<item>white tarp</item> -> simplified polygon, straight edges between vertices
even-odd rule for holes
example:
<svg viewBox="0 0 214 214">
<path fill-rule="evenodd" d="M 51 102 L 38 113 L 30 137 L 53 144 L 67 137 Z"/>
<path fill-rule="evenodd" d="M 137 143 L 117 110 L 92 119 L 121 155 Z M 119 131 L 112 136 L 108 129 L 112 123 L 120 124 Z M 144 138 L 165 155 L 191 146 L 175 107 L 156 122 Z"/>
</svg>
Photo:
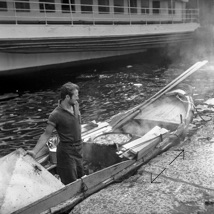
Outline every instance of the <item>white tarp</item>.
<svg viewBox="0 0 214 214">
<path fill-rule="evenodd" d="M 64 187 L 64 185 L 54 176 L 43 167 L 30 156 L 25 154 L 24 156 L 25 152 L 23 149 L 19 149 L 0 159 L 0 214 L 8 214 L 30 204 L 35 201 L 56 191 Z"/>
</svg>

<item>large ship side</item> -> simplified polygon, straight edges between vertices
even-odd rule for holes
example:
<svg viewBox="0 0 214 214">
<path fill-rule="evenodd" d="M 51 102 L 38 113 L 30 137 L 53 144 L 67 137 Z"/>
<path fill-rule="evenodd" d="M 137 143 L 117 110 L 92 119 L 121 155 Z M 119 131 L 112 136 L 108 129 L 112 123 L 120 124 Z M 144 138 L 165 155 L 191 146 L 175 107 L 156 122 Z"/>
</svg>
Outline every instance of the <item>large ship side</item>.
<svg viewBox="0 0 214 214">
<path fill-rule="evenodd" d="M 188 1 L 177 1 L 173 0 L 169 1 L 133 0 L 93 0 L 61 0 L 40 1 L 36 0 L 30 1 L 25 1 L 21 0 L 9 2 L 3 1 L 0 4 L 0 74 L 12 74 L 25 69 L 32 70 L 39 67 L 58 65 L 75 62 L 136 53 L 145 51 L 150 48 L 157 47 L 172 46 L 182 42 L 187 42 L 191 39 L 194 32 L 199 26 L 198 19 L 198 9 L 187 9 L 186 5 Z"/>
</svg>

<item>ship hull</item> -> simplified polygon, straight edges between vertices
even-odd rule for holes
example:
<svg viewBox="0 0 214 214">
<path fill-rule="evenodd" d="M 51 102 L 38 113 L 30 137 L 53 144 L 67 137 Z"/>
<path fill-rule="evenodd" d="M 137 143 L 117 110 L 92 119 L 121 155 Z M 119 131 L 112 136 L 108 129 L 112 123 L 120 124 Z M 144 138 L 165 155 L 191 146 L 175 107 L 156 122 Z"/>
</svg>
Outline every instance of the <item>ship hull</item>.
<svg viewBox="0 0 214 214">
<path fill-rule="evenodd" d="M 46 26 L 32 25 L 19 25 L 11 27 L 11 25 L 4 25 L 0 26 L 2 32 L 0 39 L 0 75 L 19 73 L 27 70 L 30 71 L 35 71 L 35 69 L 40 69 L 47 68 L 59 65 L 63 65 L 80 62 L 84 62 L 92 60 L 137 53 L 144 52 L 149 49 L 160 47 L 172 47 L 176 45 L 190 41 L 194 32 L 200 25 L 196 23 L 183 24 L 179 23 L 170 25 L 166 24 L 156 25 L 114 25 L 109 26 L 101 25 L 95 26 L 91 25 L 81 26 L 77 25 L 69 26 L 62 26 L 50 25 Z"/>
</svg>

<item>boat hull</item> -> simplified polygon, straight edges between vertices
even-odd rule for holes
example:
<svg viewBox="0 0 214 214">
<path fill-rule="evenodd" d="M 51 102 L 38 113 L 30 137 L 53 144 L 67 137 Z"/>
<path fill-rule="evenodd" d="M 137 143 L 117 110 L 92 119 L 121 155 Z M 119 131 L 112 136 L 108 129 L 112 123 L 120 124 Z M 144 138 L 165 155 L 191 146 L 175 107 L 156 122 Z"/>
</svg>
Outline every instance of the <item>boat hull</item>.
<svg viewBox="0 0 214 214">
<path fill-rule="evenodd" d="M 68 26 L 40 26 L 36 25 L 32 26 L 20 25 L 15 26 L 7 25 L 0 25 L 1 32 L 5 32 L 0 34 L 0 75 L 8 75 L 22 72 L 40 70 L 58 66 L 60 67 L 79 62 L 85 62 L 96 59 L 106 58 L 144 52 L 149 49 L 160 47 L 173 47 L 180 43 L 184 43 L 190 41 L 194 32 L 199 26 L 197 23 L 184 24 L 180 23 L 169 25 L 165 24 L 159 25 L 110 25 L 104 26 L 100 25 L 96 26 Z"/>
<path fill-rule="evenodd" d="M 178 138 L 182 137 L 190 122 L 193 116 L 191 107 L 193 103 L 189 102 L 187 97 L 180 95 L 186 102 L 182 102 L 176 97 L 177 95 L 175 94 L 168 96 L 164 96 L 158 99 L 146 107 L 142 106 L 138 109 L 144 109 L 146 114 L 140 112 L 136 115 L 133 111 L 131 120 L 143 120 L 145 116 L 147 116 L 146 120 L 152 119 L 148 112 L 151 107 L 154 107 L 153 111 L 154 111 L 157 119 L 159 114 L 161 119 L 164 115 L 164 123 L 168 123 L 169 128 L 171 123 L 175 125 L 172 128 L 168 130 L 160 128 L 151 128 L 152 133 L 148 135 L 148 129 L 146 134 L 140 133 L 144 137 L 140 137 L 124 145 L 119 145 L 120 149 L 128 145 L 129 152 L 132 151 L 137 152 L 127 156 L 127 152 L 122 153 L 125 158 L 123 161 L 88 175 L 66 186 L 60 190 L 41 199 L 13 213 L 33 213 L 48 213 L 51 207 L 51 213 L 61 213 L 62 211 L 67 211 L 73 207 L 86 197 L 129 174 L 138 169 L 141 165 L 146 163 L 154 157 L 161 153 L 178 142 Z M 104 135 L 109 131 L 109 126 L 104 126 L 100 129 L 97 127 L 91 131 L 85 139 L 86 143 L 92 144 L 95 142 L 95 138 L 100 135 L 99 130 L 102 130 Z M 126 126 L 127 122 L 126 122 L 118 127 L 113 128 L 113 131 L 121 131 Z M 168 100 L 167 107 L 169 110 L 167 115 L 163 110 L 163 106 L 167 99 Z M 181 126 L 180 115 L 188 122 Z M 107 149 L 103 154 L 108 153 Z M 158 121 L 155 125 L 159 125 Z M 118 151 L 118 147 L 115 151 Z M 159 131 L 161 131 L 161 135 Z"/>
</svg>

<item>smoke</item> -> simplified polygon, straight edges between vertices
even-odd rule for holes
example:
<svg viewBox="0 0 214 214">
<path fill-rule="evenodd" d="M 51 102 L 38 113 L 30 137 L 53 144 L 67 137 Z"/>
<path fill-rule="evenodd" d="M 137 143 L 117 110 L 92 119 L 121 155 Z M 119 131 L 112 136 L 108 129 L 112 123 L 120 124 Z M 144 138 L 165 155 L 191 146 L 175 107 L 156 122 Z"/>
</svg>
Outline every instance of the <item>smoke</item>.
<svg viewBox="0 0 214 214">
<path fill-rule="evenodd" d="M 189 63 L 194 63 L 198 61 L 207 60 L 209 61 L 209 65 L 214 65 L 214 5 L 213 1 L 209 0 L 189 0 L 186 5 L 186 9 L 199 9 L 199 14 L 196 14 L 197 21 L 200 27 L 194 31 L 190 37 L 190 39 L 187 43 L 185 40 L 180 42 L 181 43 L 176 43 L 176 41 L 179 41 L 179 33 L 174 39 L 174 46 L 170 46 L 165 50 L 165 54 L 170 58 L 172 62 L 174 62 L 179 59 L 181 61 Z M 185 25 L 189 23 L 184 23 Z"/>
<path fill-rule="evenodd" d="M 169 58 L 167 68 L 172 72 L 174 72 L 174 64 L 181 66 L 181 73 L 184 67 L 184 71 L 194 64 L 200 61 L 208 60 L 208 63 L 193 74 L 182 82 L 192 85 L 195 89 L 195 93 L 200 94 L 202 99 L 206 96 L 204 95 L 211 92 L 209 91 L 214 91 L 214 26 L 210 22 L 206 22 L 192 34 L 192 39 L 187 42 L 181 42 L 173 47 L 169 47 L 164 50 L 165 52 L 166 58 Z M 211 13 L 210 16 L 214 17 Z"/>
<path fill-rule="evenodd" d="M 153 127 L 155 126 L 150 123 L 146 123 L 145 121 L 140 121 L 134 120 L 136 121 L 132 121 L 127 124 L 123 127 L 123 131 L 126 133 L 129 133 L 135 136 L 142 136 L 148 132 Z"/>
<path fill-rule="evenodd" d="M 193 39 L 189 44 L 181 46 L 180 53 L 181 56 L 187 60 L 191 62 L 195 62 L 204 60 L 208 60 L 210 64 L 214 64 L 214 54 L 213 50 L 214 44 L 213 35 L 213 31 L 212 27 L 202 27 L 197 30 L 196 30 L 194 34 Z"/>
<path fill-rule="evenodd" d="M 190 60 L 188 61 L 195 62 L 200 61 L 205 59 L 209 60 L 209 64 L 214 64 L 214 28 L 213 23 L 214 25 L 214 6 L 213 1 L 207 0 L 200 0 L 198 1 L 194 0 L 190 0 L 187 4 L 187 9 L 192 9 L 194 8 L 199 9 L 199 15 L 198 19 L 200 26 L 194 33 L 193 36 L 193 40 L 188 43 L 190 44 L 187 44 L 181 45 L 180 55 L 185 59 Z"/>
</svg>

